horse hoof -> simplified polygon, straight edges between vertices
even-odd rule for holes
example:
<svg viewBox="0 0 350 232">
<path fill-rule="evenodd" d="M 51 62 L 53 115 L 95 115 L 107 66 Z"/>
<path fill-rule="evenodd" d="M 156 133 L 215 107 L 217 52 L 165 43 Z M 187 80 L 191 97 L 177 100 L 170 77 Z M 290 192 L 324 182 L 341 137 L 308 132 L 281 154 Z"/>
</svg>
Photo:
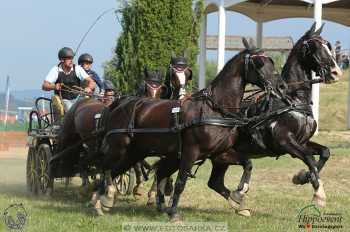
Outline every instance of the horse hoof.
<svg viewBox="0 0 350 232">
<path fill-rule="evenodd" d="M 241 204 L 242 200 L 243 200 L 244 194 L 242 194 L 237 190 L 235 191 L 231 191 L 230 196 L 229 194 L 229 199 L 230 199 L 235 202 L 237 203 L 235 204 Z"/>
<path fill-rule="evenodd" d="M 298 185 L 303 185 L 309 182 L 308 176 L 308 172 L 304 169 L 300 170 L 297 174 L 293 176 L 292 180 L 293 184 Z"/>
<path fill-rule="evenodd" d="M 111 208 L 113 207 L 114 203 L 114 199 L 116 190 L 114 186 L 110 185 L 111 186 L 108 186 L 107 190 L 107 194 L 100 197 L 101 203 L 104 207 Z"/>
<path fill-rule="evenodd" d="M 161 203 L 163 204 L 157 205 L 157 211 L 161 213 L 167 212 L 167 211 L 165 203 Z"/>
<path fill-rule="evenodd" d="M 100 200 L 97 200 L 96 204 L 94 205 L 94 209 L 97 216 L 104 216 L 103 209 L 102 211 L 102 206 Z"/>
<path fill-rule="evenodd" d="M 228 202 L 231 208 L 236 209 L 234 210 L 238 210 L 240 206 L 239 203 L 236 202 L 230 198 L 229 197 Z"/>
<path fill-rule="evenodd" d="M 114 198 L 111 198 L 104 195 L 103 194 L 100 198 L 101 203 L 104 207 L 111 208 L 113 207 L 114 203 Z"/>
<path fill-rule="evenodd" d="M 244 209 L 242 210 L 237 210 L 236 213 L 241 216 L 248 217 L 252 216 L 251 215 L 250 210 L 248 209 Z"/>
<path fill-rule="evenodd" d="M 177 214 L 173 214 L 169 216 L 170 218 L 170 222 L 173 223 L 177 224 L 182 223 L 182 219 L 180 215 L 176 213 Z"/>
</svg>

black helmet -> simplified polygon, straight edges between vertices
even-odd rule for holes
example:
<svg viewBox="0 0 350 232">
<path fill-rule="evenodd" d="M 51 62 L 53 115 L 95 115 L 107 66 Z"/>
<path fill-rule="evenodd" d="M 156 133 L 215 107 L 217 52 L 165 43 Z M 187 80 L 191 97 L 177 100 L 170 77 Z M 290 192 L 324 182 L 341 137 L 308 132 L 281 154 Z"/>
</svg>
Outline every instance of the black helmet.
<svg viewBox="0 0 350 232">
<path fill-rule="evenodd" d="M 187 65 L 187 59 L 184 57 L 172 57 L 171 60 L 171 64 L 174 66 L 186 67 Z"/>
<path fill-rule="evenodd" d="M 113 82 L 109 80 L 105 80 L 103 84 L 104 89 L 107 90 L 113 90 L 113 92 L 115 88 L 113 83 L 111 83 Z"/>
<path fill-rule="evenodd" d="M 60 49 L 58 53 L 58 57 L 60 60 L 66 58 L 72 58 L 74 57 L 74 53 L 72 49 L 68 47 L 64 47 Z"/>
<path fill-rule="evenodd" d="M 85 53 L 81 55 L 80 56 L 78 60 L 78 64 L 80 65 L 85 62 L 92 63 L 93 63 L 93 58 L 90 54 L 86 53 Z"/>
<path fill-rule="evenodd" d="M 154 82 L 160 84 L 163 78 L 163 72 L 162 74 L 161 70 L 153 71 L 149 71 L 146 65 L 144 68 L 144 80 L 147 81 Z"/>
</svg>

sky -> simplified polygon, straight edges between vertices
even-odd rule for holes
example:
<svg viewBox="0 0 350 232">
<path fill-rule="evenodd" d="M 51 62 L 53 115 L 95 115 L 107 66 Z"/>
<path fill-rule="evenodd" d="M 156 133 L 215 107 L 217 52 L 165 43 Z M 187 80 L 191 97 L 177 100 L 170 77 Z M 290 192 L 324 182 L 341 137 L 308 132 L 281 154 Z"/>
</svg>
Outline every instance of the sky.
<svg viewBox="0 0 350 232">
<path fill-rule="evenodd" d="M 76 0 L 72 1 L 66 0 L 57 1 L 37 0 L 5 0 L 1 2 L 0 26 L 1 30 L 0 37 L 0 93 L 5 90 L 6 75 L 11 76 L 11 90 L 40 89 L 43 80 L 51 68 L 58 63 L 57 56 L 58 50 L 64 46 L 75 48 L 85 33 L 97 17 L 105 10 L 119 7 L 116 0 L 95 1 L 91 0 Z M 121 29 L 114 13 L 110 12 L 100 19 L 86 38 L 79 50 L 79 54 L 89 52 L 94 58 L 94 69 L 103 77 L 103 64 L 112 57 L 117 38 Z M 295 42 L 312 25 L 312 19 L 299 19 L 280 20 L 264 23 L 264 36 L 292 36 Z M 243 15 L 232 12 L 226 12 L 226 35 L 236 35 L 255 36 L 256 30 L 256 22 Z M 333 44 L 339 39 L 345 49 L 350 47 L 350 29 L 339 24 L 326 21 L 326 24 L 322 36 Z M 208 14 L 208 24 L 207 33 L 213 35 L 217 34 L 217 13 Z M 216 51 L 208 51 L 208 59 L 216 59 Z M 233 56 L 232 52 L 225 52 L 226 60 Z"/>
</svg>

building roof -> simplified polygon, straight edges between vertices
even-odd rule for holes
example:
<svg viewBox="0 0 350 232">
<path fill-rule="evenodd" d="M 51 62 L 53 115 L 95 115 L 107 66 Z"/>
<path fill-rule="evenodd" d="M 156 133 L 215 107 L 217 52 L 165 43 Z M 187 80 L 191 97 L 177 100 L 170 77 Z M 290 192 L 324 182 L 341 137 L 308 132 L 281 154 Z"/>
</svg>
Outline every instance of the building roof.
<svg viewBox="0 0 350 232">
<path fill-rule="evenodd" d="M 272 36 L 268 37 L 264 37 L 263 40 L 263 46 L 264 50 L 269 51 L 288 51 L 292 49 L 294 45 L 292 37 L 287 36 L 283 37 Z M 243 50 L 244 48 L 242 41 L 242 36 L 236 36 L 230 35 L 225 37 L 225 50 Z M 215 35 L 208 35 L 206 39 L 206 45 L 208 50 L 216 50 L 218 42 L 217 41 L 217 36 Z M 255 38 L 251 37 L 245 37 L 249 40 L 251 39 L 255 42 Z"/>
<path fill-rule="evenodd" d="M 256 21 L 265 22 L 286 18 L 299 18 L 297 17 L 308 18 L 313 17 L 313 0 L 243 0 L 225 0 L 224 5 L 226 10 L 238 12 Z M 342 24 L 346 26 L 350 26 L 350 0 L 323 0 L 323 11 L 322 18 L 328 20 Z M 209 13 L 217 11 L 218 9 L 216 2 L 221 0 L 206 0 L 206 12 Z"/>
</svg>

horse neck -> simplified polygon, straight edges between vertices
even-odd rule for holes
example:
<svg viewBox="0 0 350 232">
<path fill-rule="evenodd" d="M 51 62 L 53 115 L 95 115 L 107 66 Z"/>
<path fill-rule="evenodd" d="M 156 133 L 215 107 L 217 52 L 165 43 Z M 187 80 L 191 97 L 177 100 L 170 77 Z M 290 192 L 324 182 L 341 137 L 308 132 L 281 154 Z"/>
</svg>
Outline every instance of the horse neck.
<svg viewBox="0 0 350 232">
<path fill-rule="evenodd" d="M 287 95 L 291 97 L 293 99 L 309 104 L 311 101 L 311 93 L 312 89 L 310 83 L 304 82 L 309 78 L 305 76 L 307 75 L 311 75 L 311 71 L 306 69 L 300 62 L 297 57 L 296 55 L 289 57 L 282 71 L 282 76 L 283 80 L 287 83 L 288 87 Z"/>
<path fill-rule="evenodd" d="M 220 79 L 216 80 L 215 83 L 211 84 L 210 87 L 212 94 L 214 97 L 216 102 L 223 107 L 235 112 L 239 111 L 240 104 L 244 95 L 245 83 L 243 79 L 240 74 L 240 70 L 238 68 L 234 68 L 231 72 L 222 73 Z"/>
</svg>

